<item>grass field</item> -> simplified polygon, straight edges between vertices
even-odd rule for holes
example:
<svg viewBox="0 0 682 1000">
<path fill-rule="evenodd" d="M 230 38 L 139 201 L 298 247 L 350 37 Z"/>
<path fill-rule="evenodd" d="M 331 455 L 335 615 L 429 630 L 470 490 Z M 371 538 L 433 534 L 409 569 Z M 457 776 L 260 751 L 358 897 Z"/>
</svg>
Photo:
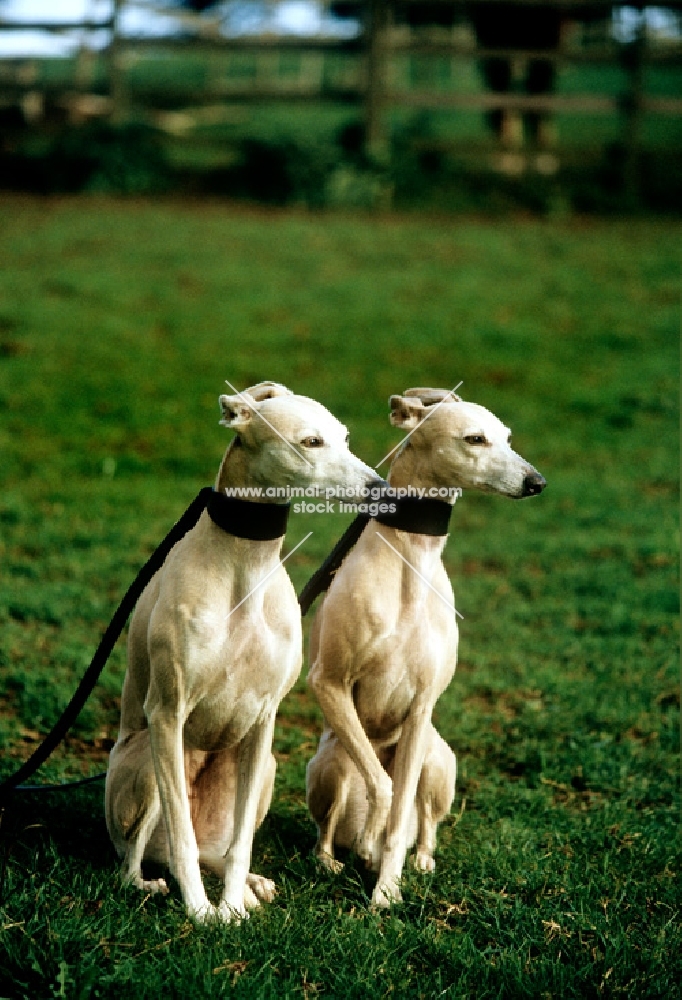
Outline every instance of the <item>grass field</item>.
<svg viewBox="0 0 682 1000">
<path fill-rule="evenodd" d="M 14 799 L 0 826 L 0 997 L 318 997 L 337 998 L 676 997 L 682 977 L 678 761 L 677 419 L 679 295 L 678 228 L 667 223 L 345 217 L 236 210 L 222 203 L 0 199 L 0 545 L 0 776 L 10 773 L 30 752 L 66 703 L 121 595 L 143 561 L 217 467 L 230 434 L 218 426 L 217 398 L 227 378 L 240 388 L 270 378 L 319 399 L 349 425 L 353 449 L 372 465 L 401 437 L 388 424 L 387 396 L 412 385 L 461 386 L 464 397 L 485 404 L 513 428 L 515 446 L 550 483 L 542 497 L 520 503 L 468 493 L 456 504 L 445 558 L 462 614 L 459 669 L 436 711 L 436 725 L 458 755 L 460 773 L 453 815 L 441 826 L 435 875 L 406 874 L 403 905 L 379 917 L 367 908 L 372 882 L 353 858 L 337 877 L 318 870 L 310 856 L 315 833 L 304 804 L 304 770 L 321 728 L 302 677 L 281 708 L 276 734 L 278 778 L 272 809 L 256 839 L 253 866 L 279 883 L 278 899 L 240 926 L 195 928 L 184 916 L 176 885 L 166 898 L 147 898 L 121 886 L 103 821 L 102 786 Z M 125 653 L 121 642 L 77 726 L 38 777 L 44 781 L 98 772 L 116 732 Z M 293 516 L 285 549 L 315 531 L 287 565 L 299 589 L 346 525 L 342 517 Z"/>
</svg>

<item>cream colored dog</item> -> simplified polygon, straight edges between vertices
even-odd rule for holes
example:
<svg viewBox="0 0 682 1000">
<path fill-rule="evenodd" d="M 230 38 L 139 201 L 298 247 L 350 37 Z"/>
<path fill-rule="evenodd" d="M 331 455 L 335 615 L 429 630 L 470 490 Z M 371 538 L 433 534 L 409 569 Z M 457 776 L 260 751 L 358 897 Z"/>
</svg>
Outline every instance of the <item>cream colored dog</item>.
<svg viewBox="0 0 682 1000">
<path fill-rule="evenodd" d="M 325 727 L 318 750 L 307 769 L 307 802 L 318 827 L 317 857 L 335 871 L 342 866 L 334 859 L 334 844 L 355 849 L 380 874 L 371 901 L 380 907 L 401 899 L 399 883 L 407 851 L 416 842 L 415 866 L 422 871 L 433 871 L 437 825 L 450 810 L 455 788 L 456 757 L 431 724 L 433 705 L 452 679 L 456 667 L 458 635 L 452 589 L 441 560 L 446 537 L 402 530 L 371 520 L 338 571 L 316 617 L 311 637 L 309 682 L 325 715 Z M 540 492 L 546 484 L 542 476 L 509 446 L 510 432 L 491 412 L 443 390 L 412 389 L 391 398 L 391 424 L 412 432 L 391 464 L 390 486 L 435 489 L 462 487 L 519 498 Z"/>
<path fill-rule="evenodd" d="M 204 511 L 198 522 L 173 549 L 144 592 L 133 615 L 128 640 L 128 669 L 123 688 L 120 734 L 111 754 L 106 786 L 106 816 L 109 833 L 123 861 L 124 878 L 148 892 L 167 891 L 164 879 L 145 880 L 140 866 L 145 859 L 167 864 L 178 882 L 189 914 L 201 921 L 214 916 L 227 921 L 274 895 L 274 883 L 250 872 L 252 839 L 270 804 L 275 768 L 271 747 L 277 707 L 299 674 L 302 657 L 300 611 L 293 587 L 279 560 L 283 537 L 258 540 L 229 533 Z M 360 487 L 383 482 L 348 449 L 346 428 L 320 404 L 272 383 L 262 383 L 240 394 L 220 397 L 223 425 L 239 432 L 225 453 L 216 482 L 217 492 L 232 487 Z M 217 908 L 209 902 L 201 879 L 200 862 L 224 877 L 224 892 Z"/>
</svg>

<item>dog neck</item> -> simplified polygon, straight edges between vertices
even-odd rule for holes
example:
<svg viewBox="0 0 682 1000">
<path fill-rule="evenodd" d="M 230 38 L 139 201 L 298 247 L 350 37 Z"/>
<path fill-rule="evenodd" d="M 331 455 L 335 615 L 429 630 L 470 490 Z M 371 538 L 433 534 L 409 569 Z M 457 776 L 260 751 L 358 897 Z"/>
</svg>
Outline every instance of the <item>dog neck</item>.
<svg viewBox="0 0 682 1000">
<path fill-rule="evenodd" d="M 414 446 L 412 442 L 408 440 L 394 458 L 387 478 L 390 485 L 396 488 L 404 488 L 408 487 L 430 489 L 444 487 L 455 489 L 459 484 L 455 482 L 445 482 L 436 475 L 433 457 L 422 449 Z M 454 500 L 448 501 L 452 505 Z"/>
<path fill-rule="evenodd" d="M 377 519 L 381 524 L 407 533 L 438 538 L 446 537 L 454 499 L 412 498 L 408 496 L 397 501 L 397 511 L 393 514 L 378 515 Z M 388 477 L 389 485 L 397 489 L 413 488 L 428 490 L 443 487 L 443 483 L 438 481 L 434 474 L 431 461 L 423 451 L 407 441 L 392 462 Z"/>
<path fill-rule="evenodd" d="M 374 555 L 383 567 L 391 567 L 391 571 L 397 573 L 402 581 L 401 587 L 402 599 L 405 606 L 421 607 L 423 601 L 428 595 L 431 583 L 442 564 L 442 555 L 447 536 L 436 536 L 405 531 L 373 521 L 368 526 L 368 541 L 372 546 Z M 381 537 L 375 540 L 377 535 Z"/>
<path fill-rule="evenodd" d="M 261 487 L 263 483 L 257 482 L 250 467 L 249 456 L 238 435 L 230 444 L 224 454 L 215 483 L 215 490 L 224 495 L 226 488 L 256 488 Z M 254 495 L 250 498 L 253 502 L 266 504 L 272 502 L 268 497 Z"/>
<path fill-rule="evenodd" d="M 447 537 L 447 526 L 453 501 L 439 500 L 406 500 L 398 501 L 398 510 L 395 517 L 388 515 L 375 519 L 375 530 L 417 569 L 429 578 L 440 559 Z M 428 457 L 408 441 L 393 460 L 388 477 L 389 484 L 395 488 L 437 488 L 443 485 L 436 480 Z"/>
<path fill-rule="evenodd" d="M 241 539 L 259 542 L 282 540 L 286 530 L 289 508 L 289 503 L 275 503 L 268 497 L 255 492 L 247 497 L 242 495 L 230 496 L 225 492 L 234 489 L 260 489 L 248 472 L 248 462 L 243 454 L 244 450 L 237 436 L 226 451 L 219 470 L 213 493 L 207 504 L 207 511 L 212 522 L 228 535 Z"/>
</svg>

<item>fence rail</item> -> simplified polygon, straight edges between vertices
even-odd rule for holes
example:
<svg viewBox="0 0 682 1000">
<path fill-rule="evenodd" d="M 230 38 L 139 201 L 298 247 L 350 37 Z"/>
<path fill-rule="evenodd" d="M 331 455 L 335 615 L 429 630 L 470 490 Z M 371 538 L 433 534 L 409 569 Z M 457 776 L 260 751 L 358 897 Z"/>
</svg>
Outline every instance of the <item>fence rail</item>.
<svg viewBox="0 0 682 1000">
<path fill-rule="evenodd" d="M 69 110 L 73 123 L 104 115 L 119 123 L 140 112 L 162 128 L 162 112 L 183 102 L 186 112 L 214 102 L 341 100 L 364 104 L 366 140 L 369 155 L 386 157 L 388 115 L 397 108 L 479 112 L 496 116 L 499 150 L 524 147 L 523 120 L 531 115 L 546 122 L 556 115 L 618 116 L 623 145 L 634 165 L 640 148 L 643 115 L 682 118 L 682 97 L 645 92 L 645 69 L 651 67 L 682 66 L 682 45 L 679 37 L 656 45 L 647 37 L 643 20 L 629 45 L 605 37 L 581 46 L 574 37 L 583 12 L 601 8 L 606 19 L 613 5 L 605 0 L 514 0 L 514 6 L 551 9 L 562 20 L 557 45 L 498 47 L 477 38 L 472 10 L 494 2 L 500 10 L 500 0 L 428 0 L 457 14 L 453 29 L 414 28 L 405 22 L 407 6 L 404 0 L 364 0 L 360 33 L 353 38 L 291 37 L 271 34 L 235 37 L 219 34 L 219 20 L 183 12 L 178 21 L 183 33 L 159 38 L 126 37 L 120 29 L 125 0 L 115 0 L 111 17 L 66 23 L 53 20 L 22 22 L 0 19 L 0 33 L 23 31 L 79 34 L 87 47 L 87 34 L 109 32 L 111 42 L 99 62 L 105 69 L 96 82 L 93 66 L 97 58 L 84 47 L 77 58 L 73 81 L 68 84 L 40 76 L 37 59 L 0 59 L 0 110 L 15 103 L 35 127 L 51 102 Z M 397 80 L 396 64 L 401 60 L 444 61 L 455 68 L 464 60 L 482 65 L 506 64 L 511 82 L 505 86 L 473 92 Z M 240 78 L 224 69 L 219 79 L 209 77 L 190 97 L 182 81 L 136 84 L 133 69 L 149 58 L 194 56 L 212 59 L 214 53 L 228 58 L 249 57 L 254 62 Z M 557 93 L 517 82 L 527 67 L 543 65 L 548 79 L 566 67 L 619 66 L 625 81 L 620 93 Z M 551 129 L 535 135 L 534 145 L 557 146 Z M 327 59 L 343 56 L 350 61 L 342 67 L 327 65 Z M 149 10 L 175 17 L 174 10 L 149 5 Z M 482 145 L 472 140 L 469 151 L 475 153 Z M 628 175 L 636 185 L 636 169 L 632 165 Z M 298 65 L 291 65 L 291 56 L 299 57 Z"/>
<path fill-rule="evenodd" d="M 66 33 L 75 31 L 84 32 L 93 32 L 102 30 L 113 31 L 115 24 L 115 17 L 111 16 L 105 20 L 95 21 L 88 20 L 77 22 L 53 21 L 19 21 L 0 18 L 0 32 L 23 32 L 34 31 L 52 33 Z"/>
</svg>

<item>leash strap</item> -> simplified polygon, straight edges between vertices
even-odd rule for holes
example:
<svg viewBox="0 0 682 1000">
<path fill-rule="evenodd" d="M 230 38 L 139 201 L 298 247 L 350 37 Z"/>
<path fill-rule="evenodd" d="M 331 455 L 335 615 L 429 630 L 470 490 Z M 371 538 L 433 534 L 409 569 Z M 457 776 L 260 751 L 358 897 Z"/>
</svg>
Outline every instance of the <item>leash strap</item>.
<svg viewBox="0 0 682 1000">
<path fill-rule="evenodd" d="M 45 739 L 36 749 L 30 758 L 12 775 L 0 784 L 0 807 L 5 802 L 25 779 L 32 775 L 57 747 L 73 724 L 92 691 L 138 599 L 149 582 L 162 565 L 172 548 L 196 524 L 214 492 L 212 487 L 204 487 L 143 566 L 125 594 L 104 633 L 90 664 L 62 715 Z"/>
<path fill-rule="evenodd" d="M 355 545 L 370 519 L 370 515 L 360 514 L 352 522 L 323 563 L 308 581 L 299 596 L 299 601 L 302 615 L 305 616 L 318 595 L 326 591 L 331 584 L 335 573 L 341 565 L 351 548 Z"/>
</svg>

